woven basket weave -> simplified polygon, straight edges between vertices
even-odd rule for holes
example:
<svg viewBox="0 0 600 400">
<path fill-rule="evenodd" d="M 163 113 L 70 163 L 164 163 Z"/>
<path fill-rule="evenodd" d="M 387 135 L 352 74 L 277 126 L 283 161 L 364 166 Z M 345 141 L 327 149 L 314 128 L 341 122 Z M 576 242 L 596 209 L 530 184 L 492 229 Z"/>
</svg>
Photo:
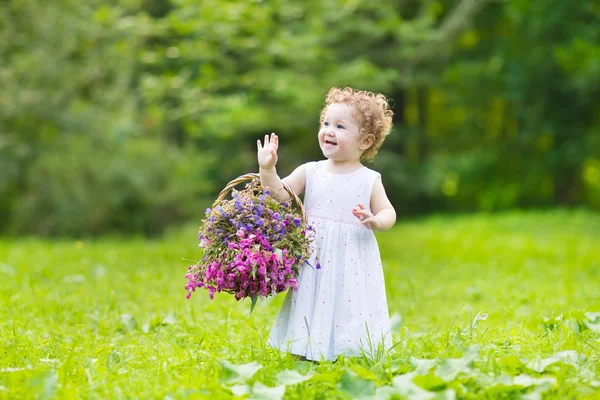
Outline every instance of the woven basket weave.
<svg viewBox="0 0 600 400">
<path fill-rule="evenodd" d="M 244 182 L 250 180 L 256 180 L 260 181 L 260 175 L 256 173 L 251 173 L 242 175 L 228 183 L 218 196 L 213 205 L 212 208 L 213 209 L 221 203 L 226 198 L 230 191 L 234 189 L 236 185 Z M 282 181 L 283 187 L 290 195 L 296 203 L 301 213 L 303 222 L 307 224 L 306 214 L 304 206 L 301 200 L 289 185 Z"/>
</svg>

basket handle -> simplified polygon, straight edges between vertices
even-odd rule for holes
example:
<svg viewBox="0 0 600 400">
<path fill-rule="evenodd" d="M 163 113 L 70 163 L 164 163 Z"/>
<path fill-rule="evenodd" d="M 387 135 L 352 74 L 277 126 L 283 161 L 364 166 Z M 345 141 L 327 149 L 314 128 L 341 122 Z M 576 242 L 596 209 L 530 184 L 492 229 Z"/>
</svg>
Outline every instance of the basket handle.
<svg viewBox="0 0 600 400">
<path fill-rule="evenodd" d="M 219 203 L 223 201 L 230 191 L 237 185 L 245 181 L 255 179 L 260 180 L 260 175 L 256 173 L 248 173 L 237 178 L 228 183 L 225 187 L 219 194 L 212 207 L 214 209 Z M 303 203 L 297 195 L 289 185 L 282 181 L 283 188 L 290 194 L 298 206 L 299 210 L 301 211 L 303 223 L 307 223 L 306 214 Z"/>
</svg>

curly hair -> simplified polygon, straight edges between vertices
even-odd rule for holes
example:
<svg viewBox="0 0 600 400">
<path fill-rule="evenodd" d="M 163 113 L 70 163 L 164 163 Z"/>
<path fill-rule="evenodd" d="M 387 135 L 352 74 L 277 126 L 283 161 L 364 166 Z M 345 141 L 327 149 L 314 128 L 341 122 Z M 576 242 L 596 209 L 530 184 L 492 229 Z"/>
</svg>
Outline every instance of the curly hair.
<svg viewBox="0 0 600 400">
<path fill-rule="evenodd" d="M 372 134 L 375 138 L 373 144 L 361 155 L 361 161 L 369 161 L 373 159 L 387 136 L 391 133 L 393 112 L 389 107 L 388 101 L 384 95 L 366 91 L 357 91 L 348 87 L 341 89 L 334 87 L 329 90 L 325 101 L 326 105 L 321 112 L 320 119 L 322 125 L 326 113 L 327 107 L 332 104 L 337 103 L 347 104 L 353 107 L 355 111 L 354 116 L 358 123 L 359 127 L 359 135 L 362 137 Z"/>
</svg>

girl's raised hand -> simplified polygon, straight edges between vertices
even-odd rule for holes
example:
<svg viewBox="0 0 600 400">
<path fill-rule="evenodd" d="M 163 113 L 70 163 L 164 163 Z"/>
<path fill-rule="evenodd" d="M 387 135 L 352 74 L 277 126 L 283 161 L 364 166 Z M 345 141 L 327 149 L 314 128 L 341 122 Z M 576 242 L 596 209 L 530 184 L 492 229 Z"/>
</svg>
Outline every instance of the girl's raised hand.
<svg viewBox="0 0 600 400">
<path fill-rule="evenodd" d="M 372 230 L 376 230 L 380 228 L 379 220 L 377 218 L 372 212 L 366 209 L 362 204 L 358 204 L 358 208 L 352 208 L 352 212 L 361 222 L 367 228 Z"/>
<path fill-rule="evenodd" d="M 257 140 L 257 150 L 258 148 L 257 156 L 259 167 L 263 169 L 273 169 L 277 162 L 278 158 L 277 154 L 278 144 L 278 137 L 275 133 L 271 133 L 271 136 L 265 134 L 264 141 L 263 145 L 260 140 Z"/>
</svg>

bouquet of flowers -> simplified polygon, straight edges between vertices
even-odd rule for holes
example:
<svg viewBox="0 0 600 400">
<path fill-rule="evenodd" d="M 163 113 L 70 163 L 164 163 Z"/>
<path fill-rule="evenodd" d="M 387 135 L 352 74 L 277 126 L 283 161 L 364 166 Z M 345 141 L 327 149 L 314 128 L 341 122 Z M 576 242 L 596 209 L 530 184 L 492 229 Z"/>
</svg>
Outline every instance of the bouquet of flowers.
<svg viewBox="0 0 600 400">
<path fill-rule="evenodd" d="M 204 287 L 212 300 L 216 291 L 234 294 L 237 301 L 247 297 L 252 299 L 251 313 L 258 298 L 267 296 L 285 291 L 291 287 L 297 291 L 299 268 L 309 261 L 310 253 L 310 243 L 314 238 L 314 230 L 306 224 L 304 209 L 300 200 L 289 186 L 284 184 L 284 188 L 290 193 L 298 206 L 300 214 L 294 210 L 292 201 L 280 203 L 271 197 L 269 190 L 261 187 L 258 174 L 247 174 L 229 183 L 221 193 L 212 207 L 206 210 L 206 214 L 199 232 L 200 247 L 204 250 L 204 257 L 197 263 L 188 268 L 186 290 L 188 299 L 197 288 Z M 242 191 L 236 191 L 233 187 L 238 184 L 252 178 Z M 230 190 L 233 199 L 224 200 Z"/>
</svg>

